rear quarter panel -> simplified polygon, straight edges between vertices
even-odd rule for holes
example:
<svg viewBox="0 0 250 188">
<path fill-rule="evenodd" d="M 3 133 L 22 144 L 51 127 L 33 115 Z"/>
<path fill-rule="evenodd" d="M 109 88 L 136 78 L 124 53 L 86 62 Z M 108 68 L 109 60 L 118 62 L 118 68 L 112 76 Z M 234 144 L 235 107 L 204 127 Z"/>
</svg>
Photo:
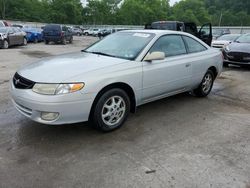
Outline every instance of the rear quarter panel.
<svg viewBox="0 0 250 188">
<path fill-rule="evenodd" d="M 217 76 L 219 76 L 222 70 L 223 62 L 221 51 L 220 51 L 216 49 L 209 48 L 209 49 L 203 52 L 198 53 L 190 54 L 190 58 L 192 59 L 192 88 L 196 88 L 201 82 L 205 74 L 210 67 L 215 67 L 217 71 Z"/>
</svg>

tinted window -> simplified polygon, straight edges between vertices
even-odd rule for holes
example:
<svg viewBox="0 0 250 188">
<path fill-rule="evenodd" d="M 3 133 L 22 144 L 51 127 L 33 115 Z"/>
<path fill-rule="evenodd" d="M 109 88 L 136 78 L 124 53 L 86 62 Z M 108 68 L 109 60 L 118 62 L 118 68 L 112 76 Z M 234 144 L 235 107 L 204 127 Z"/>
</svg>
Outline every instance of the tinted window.
<svg viewBox="0 0 250 188">
<path fill-rule="evenodd" d="M 229 41 L 233 41 L 239 37 L 241 35 L 233 34 L 226 34 L 228 35 L 223 35 L 216 40 L 224 40 Z"/>
<path fill-rule="evenodd" d="M 63 26 L 62 29 L 64 31 L 70 30 L 70 27 L 69 29 L 65 26 Z"/>
<path fill-rule="evenodd" d="M 179 55 L 188 53 L 187 52 L 182 38 L 182 37 L 178 35 L 167 35 L 158 39 L 150 50 L 150 52 L 158 51 L 163 52 L 164 52 L 166 57 Z"/>
<path fill-rule="evenodd" d="M 152 29 L 156 29 L 171 30 L 176 30 L 176 23 L 174 22 L 154 22 L 156 23 L 152 23 L 151 27 Z"/>
<path fill-rule="evenodd" d="M 7 33 L 9 29 L 4 27 L 0 28 L 0 33 Z"/>
<path fill-rule="evenodd" d="M 14 28 L 12 29 L 16 32 L 21 32 L 20 29 L 16 28 Z"/>
<path fill-rule="evenodd" d="M 199 42 L 189 37 L 183 36 L 184 39 L 187 45 L 188 51 L 190 53 L 191 53 L 199 52 L 204 51 L 208 49 Z"/>
<path fill-rule="evenodd" d="M 244 35 L 243 35 L 236 40 L 236 42 L 243 43 L 250 43 L 250 34 L 246 34 Z"/>
<path fill-rule="evenodd" d="M 61 26 L 59 25 L 47 25 L 44 27 L 44 31 L 50 30 L 57 31 L 61 31 Z"/>
</svg>

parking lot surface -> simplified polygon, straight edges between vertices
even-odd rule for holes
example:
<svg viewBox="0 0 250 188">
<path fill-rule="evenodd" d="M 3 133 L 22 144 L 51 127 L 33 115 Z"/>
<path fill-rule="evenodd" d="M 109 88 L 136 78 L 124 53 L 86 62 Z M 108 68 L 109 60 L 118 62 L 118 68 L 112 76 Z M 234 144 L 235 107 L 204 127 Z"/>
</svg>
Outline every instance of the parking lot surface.
<svg viewBox="0 0 250 188">
<path fill-rule="evenodd" d="M 199 98 L 186 94 L 179 95 L 154 102 L 139 107 L 136 114 L 131 114 L 128 120 L 122 128 L 114 132 L 105 134 L 92 129 L 87 123 L 53 126 L 39 124 L 31 121 L 19 114 L 12 105 L 8 89 L 11 78 L 18 68 L 41 58 L 80 50 L 98 39 L 91 37 L 75 37 L 73 44 L 61 45 L 30 44 L 23 47 L 15 47 L 5 50 L 0 50 L 0 169 L 0 188 L 6 188 L 23 187 L 27 188 L 66 187 L 95 187 L 100 188 L 135 187 L 186 187 L 190 188 L 199 187 L 205 188 L 210 187 L 220 188 L 225 187 L 250 187 L 250 69 L 234 67 L 227 68 L 216 81 L 212 93 L 206 98 Z"/>
</svg>

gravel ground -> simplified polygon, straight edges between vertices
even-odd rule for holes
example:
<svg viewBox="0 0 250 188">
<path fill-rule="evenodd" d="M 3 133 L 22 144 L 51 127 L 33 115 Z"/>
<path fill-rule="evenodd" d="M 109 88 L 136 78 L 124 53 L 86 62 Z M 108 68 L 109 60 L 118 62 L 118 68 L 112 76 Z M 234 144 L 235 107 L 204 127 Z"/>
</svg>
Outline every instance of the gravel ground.
<svg viewBox="0 0 250 188">
<path fill-rule="evenodd" d="M 11 103 L 8 89 L 11 78 L 18 68 L 41 58 L 80 50 L 98 39 L 91 37 L 75 37 L 74 43 L 66 45 L 56 45 L 32 44 L 22 47 L 16 47 L 6 50 L 0 50 L 0 177 L 0 188 L 7 188 L 22 187 L 26 188 L 69 187 L 95 187 L 100 188 L 135 187 L 186 187 L 190 188 L 199 187 L 203 188 L 212 187 L 220 188 L 229 187 L 250 188 L 250 69 L 234 67 L 227 68 L 216 81 L 211 94 L 206 98 L 197 98 L 187 94 L 179 95 L 144 105 L 138 108 L 137 114 L 131 114 L 125 125 L 120 129 L 112 133 L 104 134 L 92 129 L 87 123 L 83 123 L 68 125 L 54 126 L 42 125 L 31 121 L 21 115 L 16 111 Z"/>
</svg>

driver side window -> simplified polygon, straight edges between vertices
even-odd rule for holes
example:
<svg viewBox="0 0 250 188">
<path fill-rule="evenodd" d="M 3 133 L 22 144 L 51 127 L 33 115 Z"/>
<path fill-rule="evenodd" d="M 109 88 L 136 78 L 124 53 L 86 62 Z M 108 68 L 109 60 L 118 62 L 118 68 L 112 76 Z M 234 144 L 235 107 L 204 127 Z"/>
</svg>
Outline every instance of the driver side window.
<svg viewBox="0 0 250 188">
<path fill-rule="evenodd" d="M 163 52 L 165 53 L 165 57 L 175 56 L 185 54 L 187 53 L 185 45 L 181 36 L 179 35 L 167 35 L 159 38 L 152 47 L 149 52 L 151 53 L 156 51 Z"/>
</svg>

